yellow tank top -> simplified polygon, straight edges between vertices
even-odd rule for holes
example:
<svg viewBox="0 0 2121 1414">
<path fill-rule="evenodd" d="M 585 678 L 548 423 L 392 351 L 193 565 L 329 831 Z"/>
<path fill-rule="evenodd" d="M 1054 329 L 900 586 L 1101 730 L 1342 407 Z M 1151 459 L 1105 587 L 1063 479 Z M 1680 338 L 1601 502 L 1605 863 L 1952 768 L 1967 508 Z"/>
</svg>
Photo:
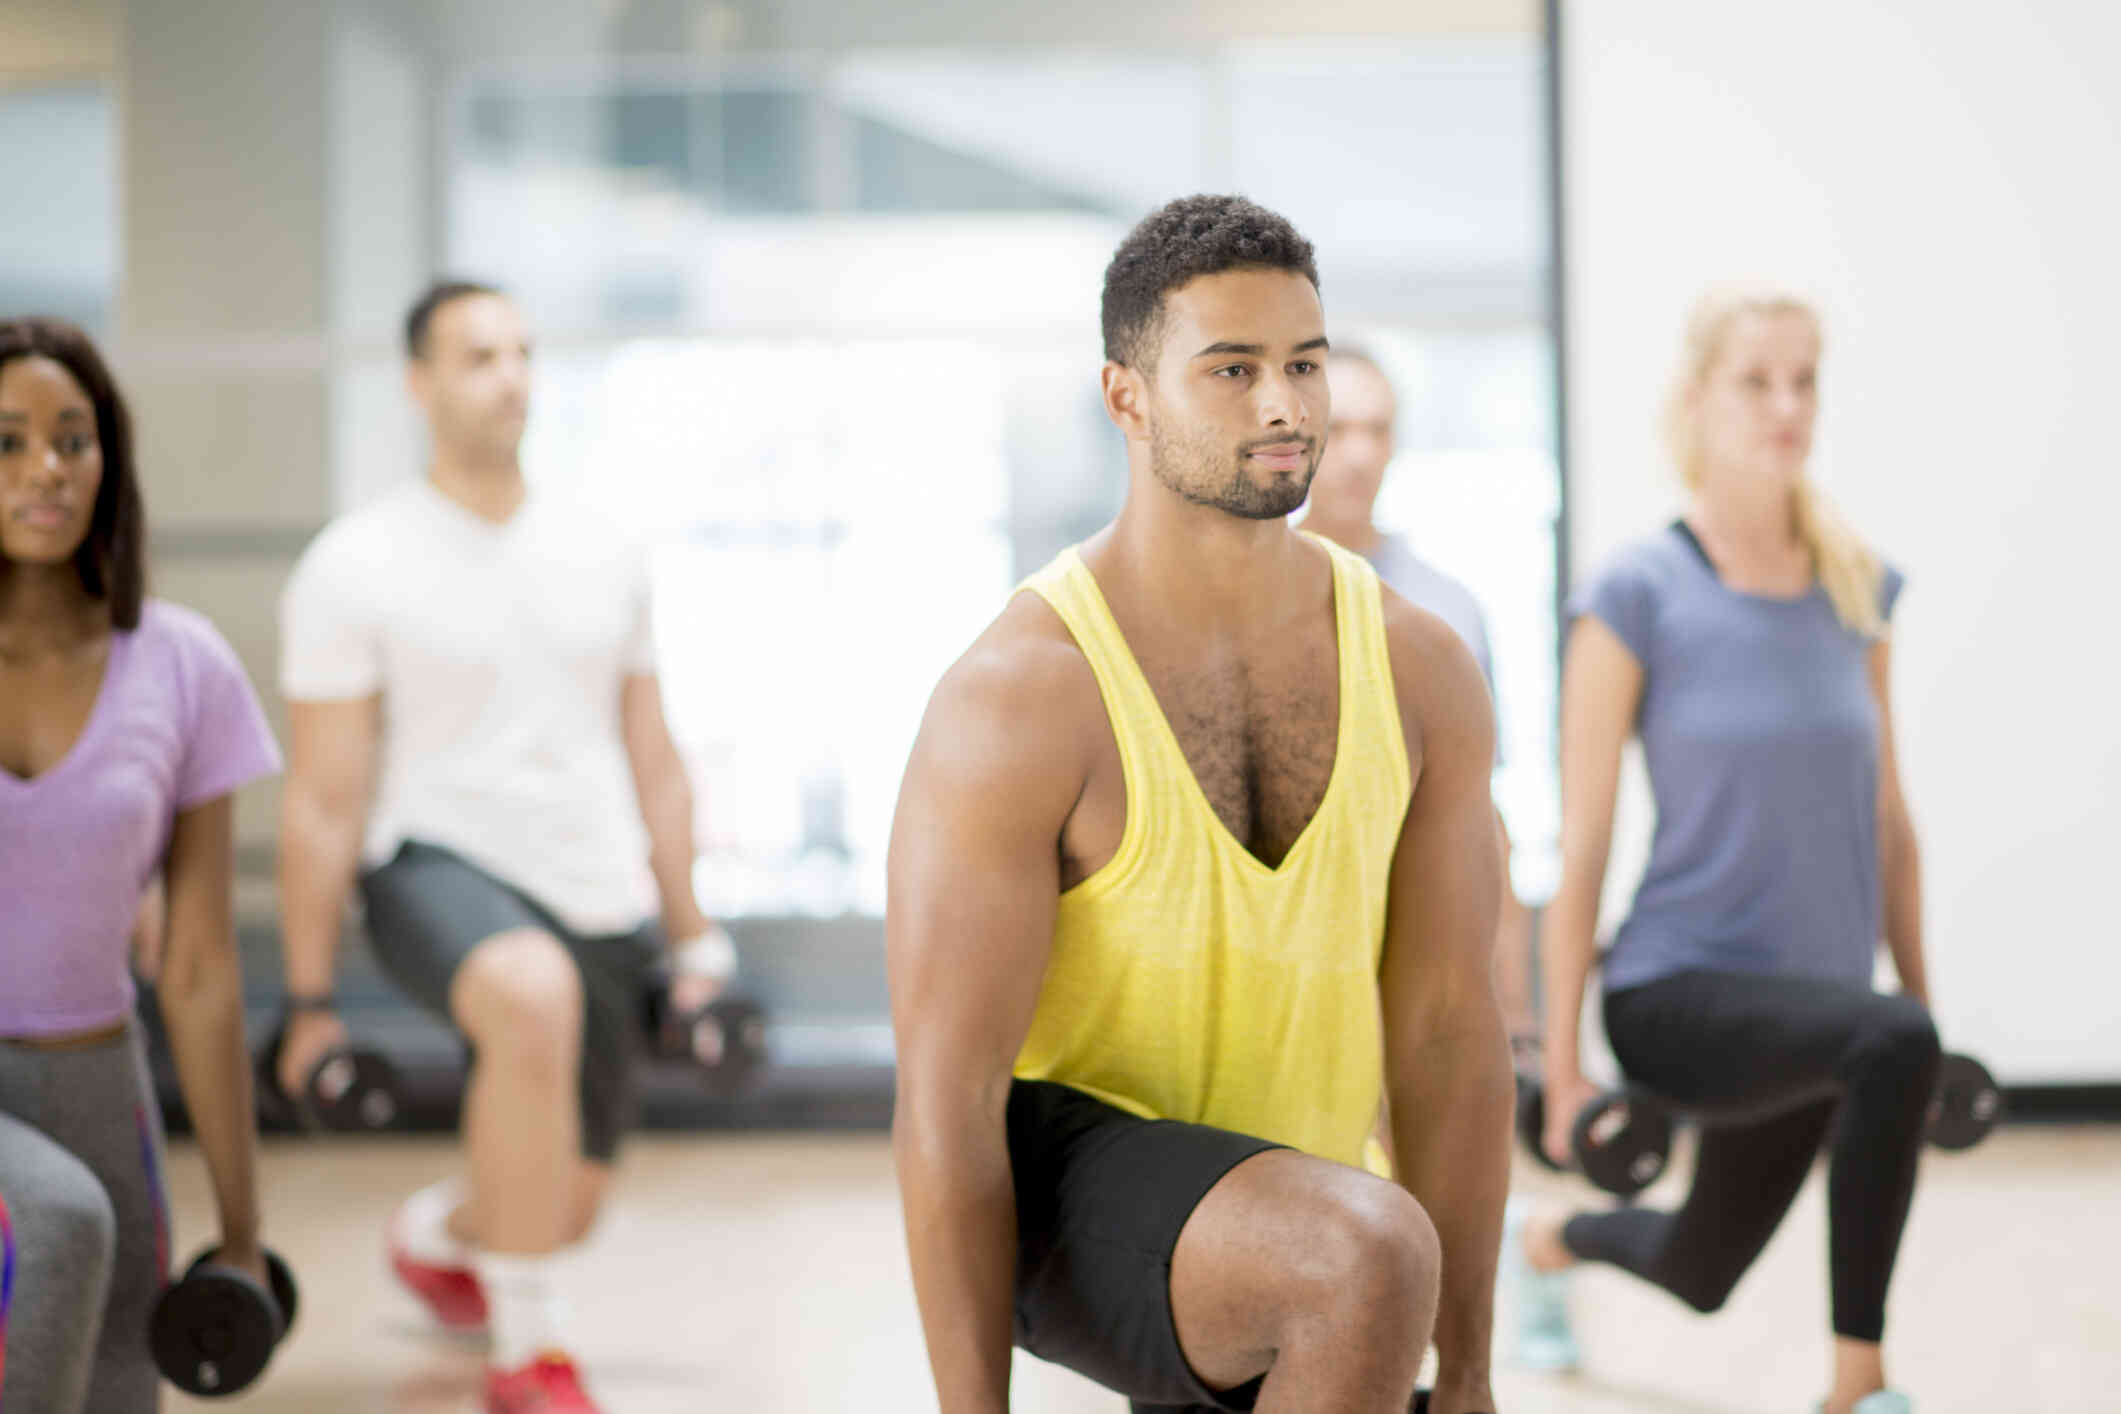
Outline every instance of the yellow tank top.
<svg viewBox="0 0 2121 1414">
<path fill-rule="evenodd" d="M 1014 1066 L 1017 1077 L 1066 1083 L 1133 1114 L 1223 1127 L 1359 1166 L 1379 1108 L 1383 1059 L 1378 983 L 1391 866 L 1411 791 L 1411 776 L 1389 663 L 1377 577 L 1362 558 L 1319 539 L 1331 555 L 1338 643 L 1339 711 L 1337 752 L 1323 800 L 1279 867 L 1270 868 L 1247 850 L 1214 814 L 1088 567 L 1071 548 L 1026 583 L 1059 613 L 1094 672 L 1122 759 L 1128 805 L 1122 838 L 1113 859 L 1059 898 L 1051 956 L 1030 1031 Z"/>
</svg>

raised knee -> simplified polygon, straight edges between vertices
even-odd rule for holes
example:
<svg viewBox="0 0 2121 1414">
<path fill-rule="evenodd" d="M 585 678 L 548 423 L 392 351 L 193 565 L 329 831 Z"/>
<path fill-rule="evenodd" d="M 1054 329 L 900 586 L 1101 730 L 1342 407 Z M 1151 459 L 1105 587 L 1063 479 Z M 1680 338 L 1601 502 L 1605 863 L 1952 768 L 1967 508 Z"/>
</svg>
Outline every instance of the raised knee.
<svg viewBox="0 0 2121 1414">
<path fill-rule="evenodd" d="M 1419 1325 L 1433 1306 L 1441 1272 L 1441 1244 L 1429 1215 L 1409 1193 L 1392 1183 L 1363 1184 L 1353 1192 L 1336 1196 L 1319 1226 L 1315 1275 L 1324 1288 L 1321 1303 L 1344 1307 L 1364 1320 L 1399 1327 Z"/>
<path fill-rule="evenodd" d="M 456 1011 L 481 1053 L 507 1054 L 513 1063 L 571 1065 L 577 1054 L 583 1005 L 582 981 L 573 958 L 557 940 L 544 932 L 528 931 L 500 935 L 481 944 L 465 963 Z"/>
<path fill-rule="evenodd" d="M 1680 1289 L 1674 1291 L 1691 1309 L 1703 1315 L 1713 1314 L 1723 1308 L 1735 1287 L 1735 1279 L 1708 1284 L 1698 1284 L 1690 1289 Z"/>
</svg>

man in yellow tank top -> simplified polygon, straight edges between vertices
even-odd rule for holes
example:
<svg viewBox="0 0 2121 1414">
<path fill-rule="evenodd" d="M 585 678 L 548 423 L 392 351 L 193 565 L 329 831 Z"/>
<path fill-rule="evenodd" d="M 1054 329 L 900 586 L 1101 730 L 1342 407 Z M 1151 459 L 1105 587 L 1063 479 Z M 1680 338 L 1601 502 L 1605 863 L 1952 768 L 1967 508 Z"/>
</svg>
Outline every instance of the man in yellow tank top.
<svg viewBox="0 0 2121 1414">
<path fill-rule="evenodd" d="M 1401 1414 L 1433 1335 L 1440 1361 L 1431 1414 L 1494 1411 L 1488 1364 L 1493 1278 L 1508 1171 L 1511 1071 L 1490 963 L 1501 869 L 1487 791 L 1494 727 L 1479 669 L 1450 628 L 1388 592 L 1360 558 L 1289 528 L 1315 471 L 1328 415 L 1324 321 L 1312 248 L 1285 220 L 1238 197 L 1188 197 L 1153 213 L 1124 240 L 1105 274 L 1103 400 L 1127 441 L 1131 488 L 1114 524 L 1034 577 L 936 688 L 902 788 L 891 851 L 888 939 L 900 1073 L 895 1138 L 917 1296 L 943 1414 L 1006 1411 L 1012 1341 L 1128 1395 L 1135 1408 Z M 1362 1171 L 1362 1146 L 1388 1087 L 1399 1184 Z"/>
</svg>

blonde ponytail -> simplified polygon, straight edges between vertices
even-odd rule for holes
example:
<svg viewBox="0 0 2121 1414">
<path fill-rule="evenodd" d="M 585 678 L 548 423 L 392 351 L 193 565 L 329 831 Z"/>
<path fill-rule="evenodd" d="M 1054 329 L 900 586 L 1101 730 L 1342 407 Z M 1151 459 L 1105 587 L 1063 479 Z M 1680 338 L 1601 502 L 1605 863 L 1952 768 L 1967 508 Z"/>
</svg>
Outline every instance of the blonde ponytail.
<svg viewBox="0 0 2121 1414">
<path fill-rule="evenodd" d="M 1867 638 L 1883 637 L 1887 628 L 1879 604 L 1884 569 L 1874 554 L 1850 530 L 1808 476 L 1799 478 L 1792 497 L 1796 533 L 1811 555 L 1816 574 L 1844 627 Z"/>
<path fill-rule="evenodd" d="M 1726 287 L 1709 290 L 1696 302 L 1686 322 L 1680 364 L 1665 405 L 1664 428 L 1669 449 L 1683 481 L 1691 490 L 1700 487 L 1706 470 L 1693 414 L 1693 395 L 1715 361 L 1736 321 L 1745 314 L 1800 314 L 1819 327 L 1818 312 L 1804 299 L 1782 291 Z M 1807 474 L 1799 478 L 1792 494 L 1793 527 L 1811 556 L 1815 573 L 1842 624 L 1851 631 L 1870 638 L 1882 637 L 1886 628 L 1879 602 L 1884 569 L 1878 559 L 1844 522 Z"/>
</svg>

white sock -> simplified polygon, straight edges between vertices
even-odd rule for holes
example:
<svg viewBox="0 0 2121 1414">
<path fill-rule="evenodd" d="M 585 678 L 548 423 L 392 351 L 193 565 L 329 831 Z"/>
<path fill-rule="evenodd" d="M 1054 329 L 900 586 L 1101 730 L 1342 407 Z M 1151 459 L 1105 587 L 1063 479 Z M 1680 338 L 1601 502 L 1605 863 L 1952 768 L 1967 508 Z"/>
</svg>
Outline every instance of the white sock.
<svg viewBox="0 0 2121 1414">
<path fill-rule="evenodd" d="M 397 1238 L 404 1251 L 415 1260 L 429 1265 L 462 1267 L 471 1264 L 471 1250 L 449 1232 L 448 1220 L 463 1200 L 463 1186 L 457 1179 L 445 1179 L 417 1191 L 405 1201 L 400 1210 Z"/>
<path fill-rule="evenodd" d="M 481 1251 L 473 1254 L 472 1262 L 488 1302 L 491 1349 L 488 1363 L 500 1370 L 515 1370 L 532 1361 L 542 1352 L 565 1349 L 560 1335 L 566 1323 L 566 1303 L 562 1293 L 558 1259 L 550 1255 L 494 1254 Z"/>
</svg>

